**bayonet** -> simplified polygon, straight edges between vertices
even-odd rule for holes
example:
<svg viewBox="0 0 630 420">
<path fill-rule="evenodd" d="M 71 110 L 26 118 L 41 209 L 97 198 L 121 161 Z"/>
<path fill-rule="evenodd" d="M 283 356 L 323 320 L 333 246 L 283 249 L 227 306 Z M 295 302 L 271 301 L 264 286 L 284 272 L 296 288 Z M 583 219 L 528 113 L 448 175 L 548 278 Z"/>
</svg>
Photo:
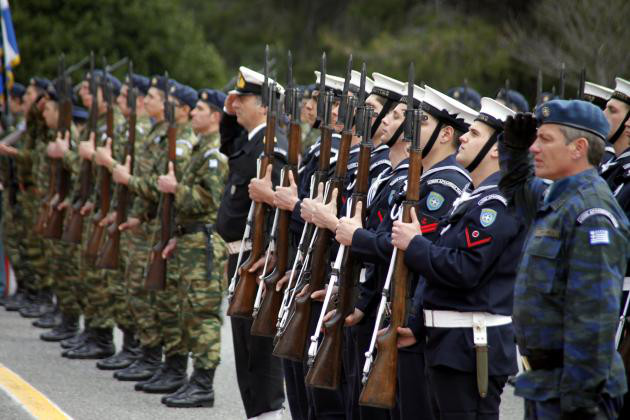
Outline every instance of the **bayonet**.
<svg viewBox="0 0 630 420">
<path fill-rule="evenodd" d="M 324 51 L 322 54 L 320 68 L 319 94 L 317 106 L 317 120 L 322 124 L 326 118 L 325 116 L 326 110 L 325 98 L 325 94 L 326 64 L 326 54 Z"/>
<path fill-rule="evenodd" d="M 564 99 L 565 87 L 565 62 L 561 63 L 560 74 L 559 86 L 558 95 L 560 99 Z"/>
<path fill-rule="evenodd" d="M 337 124 L 345 124 L 347 114 L 349 113 L 349 90 L 351 77 L 352 65 L 352 54 L 350 54 L 347 64 L 345 77 L 341 101 L 338 114 L 337 120 Z"/>
<path fill-rule="evenodd" d="M 264 64 L 264 71 L 263 69 L 264 77 L 264 82 L 263 82 L 261 95 L 262 99 L 262 105 L 268 107 L 270 99 L 269 92 L 269 47 L 268 43 L 265 47 Z"/>
</svg>

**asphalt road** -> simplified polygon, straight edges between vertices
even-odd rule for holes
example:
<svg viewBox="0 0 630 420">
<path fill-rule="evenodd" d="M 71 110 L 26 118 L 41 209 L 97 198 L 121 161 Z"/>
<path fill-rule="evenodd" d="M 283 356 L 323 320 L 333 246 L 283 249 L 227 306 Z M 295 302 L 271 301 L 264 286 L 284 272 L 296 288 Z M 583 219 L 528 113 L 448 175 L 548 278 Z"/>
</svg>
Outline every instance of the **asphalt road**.
<svg viewBox="0 0 630 420">
<path fill-rule="evenodd" d="M 118 419 L 123 420 L 175 419 L 179 420 L 196 419 L 203 417 L 219 418 L 223 420 L 245 419 L 236 381 L 229 317 L 225 320 L 222 330 L 222 361 L 215 378 L 216 403 L 214 408 L 182 409 L 169 408 L 160 403 L 161 395 L 152 395 L 134 391 L 132 382 L 120 382 L 112 378 L 112 372 L 96 370 L 94 361 L 84 361 L 70 360 L 60 357 L 60 347 L 54 343 L 46 343 L 37 338 L 42 330 L 32 327 L 29 320 L 22 318 L 15 312 L 9 313 L 0 307 L 0 362 L 19 375 L 56 404 L 70 416 L 78 420 Z M 19 420 L 33 418 L 0 388 L 0 420 Z M 506 387 L 501 410 L 501 419 L 523 419 L 522 400 L 513 396 L 512 387 Z M 114 338 L 118 347 L 121 342 L 121 335 L 118 330 Z M 290 419 L 287 406 L 284 417 Z"/>
</svg>

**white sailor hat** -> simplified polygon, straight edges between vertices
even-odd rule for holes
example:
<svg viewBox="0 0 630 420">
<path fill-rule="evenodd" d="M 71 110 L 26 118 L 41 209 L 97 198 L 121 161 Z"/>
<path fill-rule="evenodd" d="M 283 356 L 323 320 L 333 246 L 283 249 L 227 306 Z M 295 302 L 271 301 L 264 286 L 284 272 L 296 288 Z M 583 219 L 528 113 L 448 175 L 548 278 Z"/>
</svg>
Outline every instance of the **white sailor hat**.
<svg viewBox="0 0 630 420">
<path fill-rule="evenodd" d="M 504 123 L 508 116 L 514 116 L 516 112 L 497 101 L 488 97 L 483 97 L 481 100 L 481 108 L 478 115 L 475 119 L 484 123 L 495 129 L 502 130 Z"/>
<path fill-rule="evenodd" d="M 584 85 L 584 95 L 589 95 L 593 97 L 600 98 L 606 101 L 611 97 L 613 93 L 613 89 L 587 81 Z"/>
<path fill-rule="evenodd" d="M 235 89 L 230 91 L 229 94 L 248 95 L 248 94 L 261 95 L 262 90 L 262 86 L 264 83 L 265 75 L 244 66 L 239 66 L 239 72 L 236 84 Z M 284 93 L 284 89 L 281 85 L 271 78 L 269 78 L 268 83 L 275 83 L 277 94 L 281 95 Z"/>
<path fill-rule="evenodd" d="M 615 79 L 616 84 L 614 92 L 612 94 L 611 98 L 617 99 L 626 103 L 630 105 L 630 81 L 623 79 L 617 76 Z"/>
<path fill-rule="evenodd" d="M 350 91 L 354 93 L 355 95 L 359 93 L 361 77 L 361 72 L 352 69 L 351 73 L 350 88 L 349 86 Z M 365 89 L 366 96 L 371 94 L 374 86 L 375 81 L 366 76 Z"/>
<path fill-rule="evenodd" d="M 414 102 L 414 107 L 419 107 L 423 101 L 425 93 L 425 89 L 419 86 L 414 84 L 413 98 Z M 407 93 L 409 82 L 405 82 L 403 88 L 402 93 L 402 97 L 400 101 L 402 103 L 407 103 Z"/>
<path fill-rule="evenodd" d="M 326 89 L 334 93 L 335 96 L 341 96 L 343 91 L 344 82 L 344 78 L 328 74 L 326 74 L 324 82 Z M 315 89 L 318 90 L 320 85 L 320 79 L 321 75 L 320 71 L 314 71 L 316 76 Z"/>
<path fill-rule="evenodd" d="M 460 131 L 467 131 L 468 127 L 478 115 L 477 111 L 450 97 L 428 86 L 425 86 L 425 93 L 423 98 L 422 107 L 423 110 L 444 123 L 452 126 Z"/>
<path fill-rule="evenodd" d="M 403 96 L 403 92 L 405 84 L 402 82 L 392 78 L 379 73 L 374 72 L 372 76 L 374 80 L 374 84 L 371 91 L 371 94 L 380 96 L 386 99 L 390 99 L 397 102 L 400 101 L 401 97 Z"/>
</svg>

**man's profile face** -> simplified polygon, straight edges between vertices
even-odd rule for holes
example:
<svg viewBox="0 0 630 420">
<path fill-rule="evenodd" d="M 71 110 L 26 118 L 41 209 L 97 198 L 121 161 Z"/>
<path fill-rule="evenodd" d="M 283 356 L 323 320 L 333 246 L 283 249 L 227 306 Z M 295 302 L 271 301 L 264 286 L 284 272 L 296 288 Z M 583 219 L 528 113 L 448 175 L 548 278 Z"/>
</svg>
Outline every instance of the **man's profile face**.
<svg viewBox="0 0 630 420">
<path fill-rule="evenodd" d="M 607 103 L 604 114 L 608 121 L 610 125 L 610 131 L 608 137 L 610 138 L 619 128 L 623 120 L 630 109 L 630 105 L 627 104 L 615 98 L 611 98 Z M 630 136 L 627 136 L 626 142 L 630 140 Z M 623 135 L 627 135 L 624 131 Z"/>
<path fill-rule="evenodd" d="M 146 110 L 150 117 L 157 117 L 163 113 L 164 109 L 164 100 L 161 92 L 155 87 L 151 87 L 148 92 L 144 99 L 144 106 Z"/>
<path fill-rule="evenodd" d="M 533 154 L 535 171 L 537 177 L 553 180 L 557 180 L 565 177 L 572 172 L 575 163 L 571 156 L 574 146 L 574 142 L 567 144 L 566 139 L 559 125 L 555 124 L 543 124 L 538 128 L 536 138 L 529 150 Z"/>
<path fill-rule="evenodd" d="M 465 167 L 471 164 L 481 151 L 495 131 L 493 128 L 480 121 L 474 121 L 467 132 L 460 137 L 460 145 L 456 157 L 458 163 Z"/>
<path fill-rule="evenodd" d="M 57 128 L 58 120 L 58 107 L 55 101 L 47 101 L 44 107 L 43 113 L 43 117 L 45 121 L 48 128 Z"/>
<path fill-rule="evenodd" d="M 262 107 L 259 96 L 253 95 L 237 95 L 232 104 L 239 124 L 250 129 L 255 127 L 256 122 L 262 114 Z"/>
</svg>

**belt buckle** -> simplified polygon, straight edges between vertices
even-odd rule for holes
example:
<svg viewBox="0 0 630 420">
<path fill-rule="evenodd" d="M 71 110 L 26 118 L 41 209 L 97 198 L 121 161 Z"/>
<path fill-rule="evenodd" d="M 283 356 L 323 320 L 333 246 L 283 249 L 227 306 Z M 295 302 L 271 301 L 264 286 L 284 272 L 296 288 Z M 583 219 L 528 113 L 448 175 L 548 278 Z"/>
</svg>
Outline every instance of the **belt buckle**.
<svg viewBox="0 0 630 420">
<path fill-rule="evenodd" d="M 485 314 L 477 313 L 472 313 L 472 323 L 474 343 L 476 345 L 487 345 L 487 333 L 486 318 Z"/>
</svg>

